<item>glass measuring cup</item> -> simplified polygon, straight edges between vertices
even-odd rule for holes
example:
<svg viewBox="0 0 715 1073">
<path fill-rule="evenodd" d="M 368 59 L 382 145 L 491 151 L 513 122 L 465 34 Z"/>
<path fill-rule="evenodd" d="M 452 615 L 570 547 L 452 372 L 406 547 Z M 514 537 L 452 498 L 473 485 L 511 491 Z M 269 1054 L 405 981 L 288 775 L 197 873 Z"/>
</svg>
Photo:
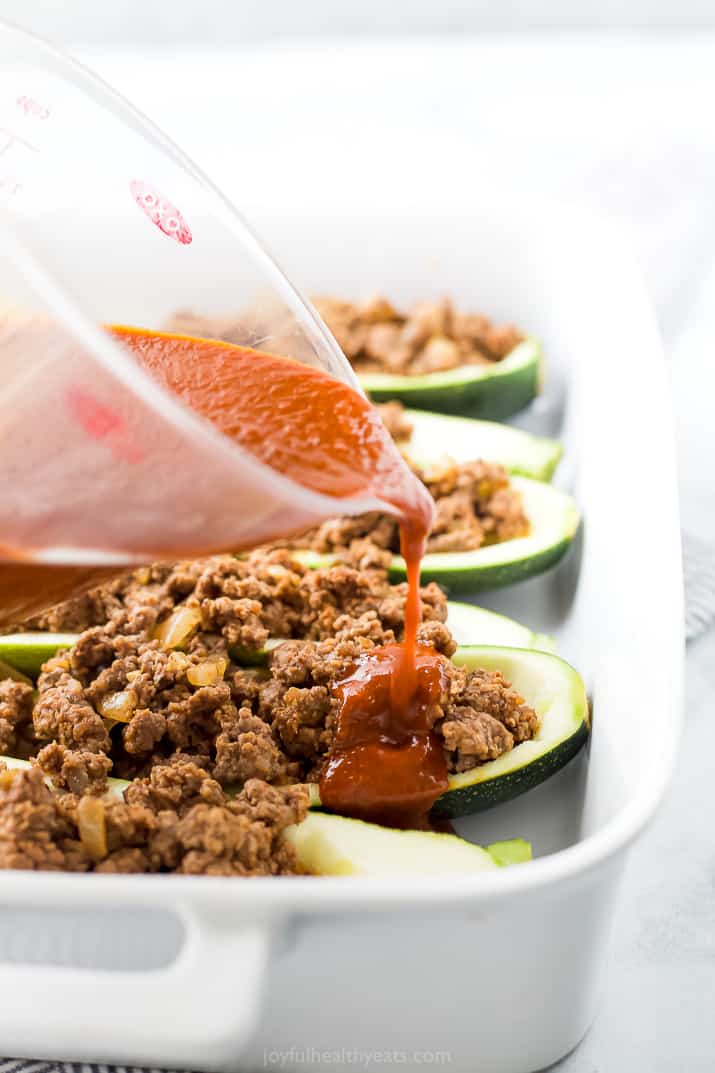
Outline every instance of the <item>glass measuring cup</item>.
<svg viewBox="0 0 715 1073">
<path fill-rule="evenodd" d="M 109 321 L 159 330 L 182 309 L 211 318 L 233 317 L 235 341 L 300 359 L 357 388 L 353 373 L 330 334 L 281 273 L 228 202 L 170 141 L 100 80 L 38 38 L 0 24 L 0 484 L 0 612 L 9 617 L 31 610 L 28 592 L 40 586 L 45 606 L 67 595 L 67 589 L 132 562 L 248 547 L 336 514 L 387 508 L 374 498 L 339 500 L 308 490 L 257 461 L 149 378 L 99 326 Z"/>
</svg>

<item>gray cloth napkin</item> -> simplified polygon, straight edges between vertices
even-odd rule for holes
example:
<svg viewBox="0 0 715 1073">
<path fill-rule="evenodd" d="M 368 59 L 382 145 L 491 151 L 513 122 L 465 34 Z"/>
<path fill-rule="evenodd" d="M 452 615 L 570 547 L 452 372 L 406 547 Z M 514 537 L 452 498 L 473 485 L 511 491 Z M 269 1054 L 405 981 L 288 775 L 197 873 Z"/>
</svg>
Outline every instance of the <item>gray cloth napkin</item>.
<svg viewBox="0 0 715 1073">
<path fill-rule="evenodd" d="M 68 1062 L 44 1062 L 27 1059 L 7 1059 L 0 1059 L 0 1073 L 178 1073 L 178 1071 L 168 1070 L 159 1070 L 153 1067 L 117 1066 L 110 1066 L 103 1064 L 76 1063 Z"/>
<path fill-rule="evenodd" d="M 715 542 L 705 541 L 689 534 L 683 533 L 683 556 L 685 603 L 685 631 L 687 641 L 693 640 L 708 630 L 715 622 Z"/>
</svg>

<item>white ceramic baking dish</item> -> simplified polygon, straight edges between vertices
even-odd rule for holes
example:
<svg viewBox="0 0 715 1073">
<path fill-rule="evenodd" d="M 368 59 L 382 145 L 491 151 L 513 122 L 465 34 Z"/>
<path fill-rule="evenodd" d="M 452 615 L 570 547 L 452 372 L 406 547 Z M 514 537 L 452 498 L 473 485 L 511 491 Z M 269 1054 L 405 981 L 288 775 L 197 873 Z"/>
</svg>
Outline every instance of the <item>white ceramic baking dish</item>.
<svg viewBox="0 0 715 1073">
<path fill-rule="evenodd" d="M 654 319 L 638 270 L 611 226 L 561 208 L 478 202 L 362 210 L 354 204 L 315 211 L 291 205 L 257 209 L 248 215 L 294 280 L 307 291 L 358 297 L 380 289 L 398 302 L 447 293 L 468 308 L 482 308 L 523 325 L 543 340 L 550 366 L 544 395 L 519 422 L 566 439 L 567 458 L 557 478 L 571 485 L 586 517 L 580 542 L 554 573 L 491 597 L 488 603 L 557 636 L 562 653 L 583 671 L 593 700 L 594 730 L 590 748 L 556 778 L 516 802 L 460 823 L 460 832 L 481 842 L 518 834 L 533 840 L 536 861 L 528 865 L 470 877 L 407 880 L 290 879 L 240 880 L 7 873 L 0 874 L 0 1052 L 4 1054 L 209 1069 L 328 1069 L 394 1063 L 513 1073 L 542 1069 L 578 1043 L 596 1012 L 626 853 L 663 797 L 674 760 L 680 724 L 682 617 L 678 514 L 668 387 Z M 231 303 L 213 272 L 208 282 L 219 305 Z M 106 242 L 106 220 L 95 241 Z"/>
</svg>

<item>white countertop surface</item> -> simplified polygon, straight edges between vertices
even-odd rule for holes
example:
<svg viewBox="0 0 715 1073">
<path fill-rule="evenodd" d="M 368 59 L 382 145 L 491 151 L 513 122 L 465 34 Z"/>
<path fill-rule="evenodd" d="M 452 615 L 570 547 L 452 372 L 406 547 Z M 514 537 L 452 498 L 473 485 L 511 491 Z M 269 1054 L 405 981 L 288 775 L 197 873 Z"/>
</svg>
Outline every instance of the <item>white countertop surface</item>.
<svg viewBox="0 0 715 1073">
<path fill-rule="evenodd" d="M 445 41 L 271 45 L 254 43 L 221 51 L 175 44 L 163 51 L 76 46 L 74 53 L 106 77 L 166 129 L 239 204 L 278 198 L 284 181 L 302 185 L 305 197 L 320 202 L 348 188 L 355 198 L 419 198 L 421 189 L 458 187 L 482 174 L 487 185 L 577 199 L 620 219 L 633 236 L 655 301 L 672 367 L 680 437 L 684 523 L 692 532 L 715 538 L 715 500 L 711 477 L 715 453 L 711 400 L 715 387 L 715 123 L 715 36 L 661 38 L 490 37 Z M 692 645 L 688 654 L 686 733 L 674 788 L 654 824 L 633 852 L 615 932 L 612 965 L 602 1012 L 584 1044 L 558 1067 L 566 1073 L 704 1073 L 715 1068 L 715 848 L 711 819 L 715 810 L 712 759 L 715 754 L 715 630 Z M 289 163 L 289 180 L 276 165 Z"/>
</svg>

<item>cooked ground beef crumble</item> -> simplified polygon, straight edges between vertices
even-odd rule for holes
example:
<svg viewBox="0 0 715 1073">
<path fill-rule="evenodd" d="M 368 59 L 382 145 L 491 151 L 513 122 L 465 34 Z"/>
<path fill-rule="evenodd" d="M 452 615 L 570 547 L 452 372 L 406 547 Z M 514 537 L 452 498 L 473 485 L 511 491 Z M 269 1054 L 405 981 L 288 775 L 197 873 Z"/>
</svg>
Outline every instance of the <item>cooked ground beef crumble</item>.
<svg viewBox="0 0 715 1073">
<path fill-rule="evenodd" d="M 291 850 L 281 842 L 281 831 L 304 816 L 308 797 L 298 784 L 317 780 L 332 743 L 336 711 L 333 684 L 345 677 L 358 654 L 401 637 L 406 585 L 391 586 L 383 569 L 358 570 L 343 564 L 319 571 L 305 570 L 284 551 L 263 551 L 238 559 L 230 556 L 147 567 L 33 620 L 32 628 L 83 631 L 75 645 L 45 663 L 35 691 L 23 682 L 0 681 L 0 752 L 33 759 L 32 770 L 0 772 L 0 867 L 251 875 L 289 874 L 296 869 Z M 446 662 L 449 686 L 433 713 L 433 727 L 442 737 L 450 771 L 466 771 L 532 737 L 539 723 L 536 714 L 497 672 L 469 671 Z M 446 625 L 446 597 L 436 585 L 424 586 L 421 638 L 449 658 L 456 646 Z M 287 638 L 270 652 L 266 666 L 240 665 L 270 638 Z M 108 775 L 133 780 L 121 800 L 106 797 Z"/>
<path fill-rule="evenodd" d="M 485 315 L 459 312 L 448 297 L 435 301 L 424 301 L 416 304 L 406 313 L 399 312 L 385 297 L 377 296 L 360 304 L 332 297 L 316 297 L 313 301 L 317 310 L 332 332 L 349 361 L 359 373 L 379 372 L 400 375 L 420 375 L 452 369 L 465 364 L 489 364 L 503 359 L 525 336 L 511 325 L 497 326 Z"/>
<path fill-rule="evenodd" d="M 378 412 L 387 430 L 394 440 L 399 444 L 407 443 L 412 435 L 414 427 L 412 422 L 408 416 L 402 403 L 396 399 L 387 403 L 375 404 L 375 408 Z"/>
<path fill-rule="evenodd" d="M 113 622 L 121 633 L 132 633 L 152 628 L 180 607 L 191 608 L 200 616 L 184 647 L 190 652 L 195 648 L 210 647 L 216 635 L 248 652 L 260 650 L 268 638 L 320 640 L 333 635 L 337 621 L 342 615 L 354 620 L 369 612 L 387 629 L 401 636 L 407 585 L 391 585 L 383 569 L 359 571 L 338 565 L 326 570 L 309 570 L 295 561 L 286 550 L 260 550 L 242 557 L 226 556 L 168 564 L 156 564 L 130 572 L 109 585 L 103 586 L 25 622 L 27 629 L 75 632 Z M 447 613 L 446 596 L 433 582 L 421 588 L 424 618 L 445 621 Z"/>
<path fill-rule="evenodd" d="M 11 755 L 24 759 L 31 754 L 34 748 L 32 717 L 34 698 L 33 690 L 31 685 L 8 678 L 0 679 L 0 755 Z"/>
<path fill-rule="evenodd" d="M 313 297 L 315 308 L 332 332 L 346 357 L 359 374 L 376 372 L 400 375 L 419 375 L 452 369 L 461 365 L 490 364 L 504 359 L 526 337 L 513 325 L 496 325 L 485 315 L 458 311 L 450 298 L 418 302 L 406 313 L 398 311 L 386 297 L 376 296 L 361 303 L 330 297 Z M 248 311 L 236 316 L 210 317 L 180 309 L 168 319 L 165 330 L 300 356 L 295 350 L 301 343 L 286 324 L 285 310 L 266 312 Z"/>
<path fill-rule="evenodd" d="M 62 792 L 52 792 L 39 765 L 27 770 L 6 769 L 0 761 L 0 868 L 136 873 L 153 872 L 236 876 L 281 875 L 295 873 L 293 849 L 280 839 L 286 827 L 305 818 L 308 797 L 304 787 L 275 788 L 255 779 L 249 780 L 235 797 L 228 798 L 219 784 L 190 759 L 177 754 L 171 761 L 155 766 L 146 779 L 138 779 L 125 791 L 124 800 Z"/>
<path fill-rule="evenodd" d="M 436 518 L 425 548 L 427 552 L 457 552 L 475 550 L 483 546 L 528 535 L 530 526 L 523 509 L 521 494 L 511 486 L 507 472 L 501 465 L 482 461 L 460 464 L 447 459 L 426 467 L 408 460 L 408 464 L 426 486 L 435 500 Z M 311 549 L 320 553 L 336 555 L 340 560 L 360 568 L 380 565 L 388 567 L 392 554 L 399 553 L 399 524 L 393 516 L 371 513 L 358 516 L 334 518 L 280 546 Z"/>
</svg>

